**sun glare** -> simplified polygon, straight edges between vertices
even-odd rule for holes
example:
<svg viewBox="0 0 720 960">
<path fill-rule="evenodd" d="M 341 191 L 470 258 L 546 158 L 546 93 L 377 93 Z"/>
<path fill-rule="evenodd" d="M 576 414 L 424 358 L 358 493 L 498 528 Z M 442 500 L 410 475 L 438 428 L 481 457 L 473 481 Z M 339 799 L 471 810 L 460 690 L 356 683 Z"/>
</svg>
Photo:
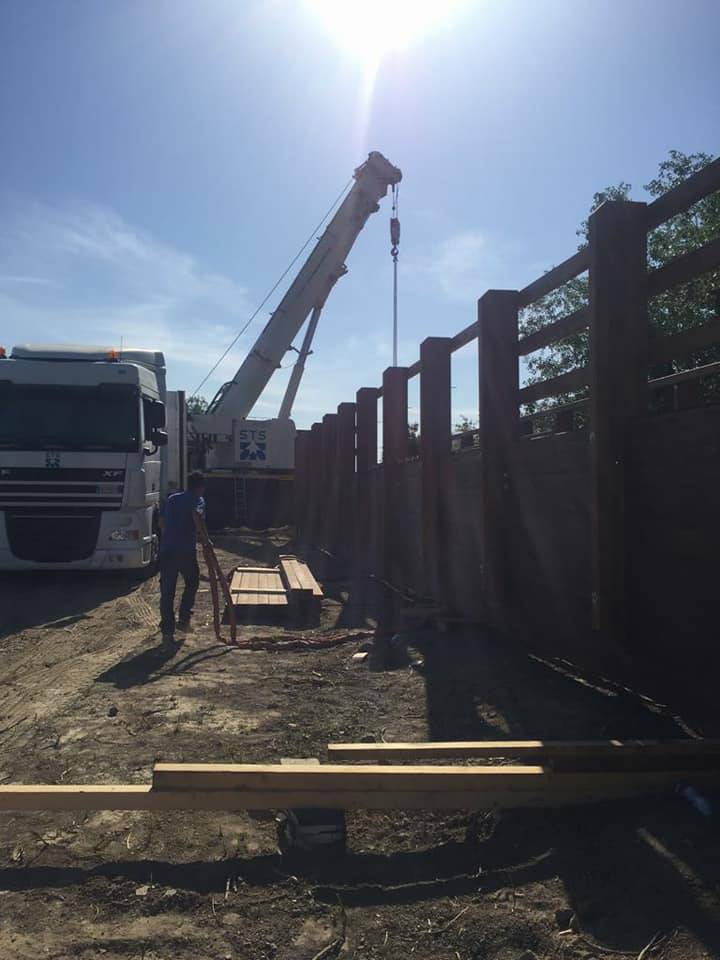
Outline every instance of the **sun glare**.
<svg viewBox="0 0 720 960">
<path fill-rule="evenodd" d="M 464 0 L 307 0 L 309 6 L 321 21 L 335 42 L 351 56 L 363 62 L 366 67 L 377 66 L 384 56 L 394 51 L 405 49 L 448 21 Z"/>
</svg>

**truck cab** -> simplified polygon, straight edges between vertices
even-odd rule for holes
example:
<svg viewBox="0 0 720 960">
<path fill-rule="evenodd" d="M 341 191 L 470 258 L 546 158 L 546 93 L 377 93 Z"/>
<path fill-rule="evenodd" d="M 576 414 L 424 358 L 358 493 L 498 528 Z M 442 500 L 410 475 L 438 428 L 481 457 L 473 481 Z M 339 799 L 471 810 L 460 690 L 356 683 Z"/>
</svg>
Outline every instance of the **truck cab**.
<svg viewBox="0 0 720 960">
<path fill-rule="evenodd" d="M 152 566 L 157 553 L 159 508 L 170 478 L 167 443 L 165 365 L 163 354 L 152 350 L 118 350 L 100 347 L 23 345 L 14 347 L 9 358 L 0 358 L 0 569 L 138 569 Z"/>
</svg>

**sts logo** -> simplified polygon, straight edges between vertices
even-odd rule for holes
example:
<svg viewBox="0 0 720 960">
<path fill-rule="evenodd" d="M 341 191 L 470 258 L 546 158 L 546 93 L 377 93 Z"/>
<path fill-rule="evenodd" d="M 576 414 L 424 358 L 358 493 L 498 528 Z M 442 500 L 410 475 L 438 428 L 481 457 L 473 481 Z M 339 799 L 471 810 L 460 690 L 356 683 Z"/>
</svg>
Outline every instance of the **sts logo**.
<svg viewBox="0 0 720 960">
<path fill-rule="evenodd" d="M 239 459 L 242 461 L 265 461 L 267 458 L 267 445 L 266 430 L 244 429 L 240 431 L 239 446 Z"/>
</svg>

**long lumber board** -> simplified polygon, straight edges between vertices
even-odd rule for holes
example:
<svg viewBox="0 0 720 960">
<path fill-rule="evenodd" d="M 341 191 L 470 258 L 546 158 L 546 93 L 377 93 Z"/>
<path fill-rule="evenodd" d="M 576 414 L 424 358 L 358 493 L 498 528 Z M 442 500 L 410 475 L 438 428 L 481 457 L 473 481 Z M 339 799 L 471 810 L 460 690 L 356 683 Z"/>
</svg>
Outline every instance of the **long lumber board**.
<svg viewBox="0 0 720 960">
<path fill-rule="evenodd" d="M 328 793 L 347 798 L 341 806 L 363 806 L 355 800 L 357 796 L 376 795 L 382 807 L 382 797 L 398 799 L 391 805 L 403 808 L 403 800 L 415 795 L 444 797 L 462 794 L 476 797 L 475 807 L 484 795 L 490 799 L 495 795 L 514 798 L 522 803 L 523 794 L 540 794 L 547 798 L 557 795 L 601 799 L 610 792 L 614 795 L 636 795 L 647 790 L 666 789 L 686 780 L 720 785 L 720 770 L 687 770 L 678 765 L 669 769 L 630 771 L 556 771 L 540 766 L 501 766 L 489 767 L 443 766 L 314 765 L 232 764 L 181 764 L 159 763 L 154 766 L 153 788 L 159 790 L 187 790 L 256 791 L 280 793 L 287 791 L 313 792 L 320 800 Z"/>
<path fill-rule="evenodd" d="M 279 572 L 277 568 L 252 568 L 238 567 L 233 573 L 230 584 L 230 592 L 233 605 L 237 607 L 278 606 L 287 606 L 288 601 L 286 591 Z"/>
<path fill-rule="evenodd" d="M 541 740 L 457 741 L 412 743 L 408 742 L 388 743 L 332 743 L 327 746 L 331 760 L 347 760 L 370 761 L 407 759 L 421 761 L 424 757 L 445 758 L 516 758 L 535 763 L 545 760 L 577 761 L 650 760 L 677 766 L 688 760 L 715 761 L 720 767 L 720 739 L 680 739 L 672 740 L 545 741 Z"/>
<path fill-rule="evenodd" d="M 412 784 L 406 778 L 413 773 L 406 768 L 375 768 L 361 781 L 351 775 L 359 768 L 344 768 L 349 776 L 339 785 L 336 770 L 298 765 L 277 767 L 270 765 L 259 768 L 245 767 L 234 774 L 244 786 L 223 787 L 209 784 L 205 770 L 196 771 L 195 781 L 203 786 L 192 786 L 193 776 L 181 781 L 185 787 L 163 788 L 154 785 L 0 785 L 0 811 L 59 810 L 225 810 L 318 807 L 345 809 L 423 809 L 486 810 L 536 807 L 549 808 L 668 793 L 679 782 L 688 781 L 701 788 L 720 786 L 720 777 L 716 772 L 648 771 L 629 773 L 549 773 L 541 768 L 523 767 L 455 771 L 459 777 L 448 782 L 446 768 L 430 766 Z M 157 765 L 167 768 L 158 774 L 169 776 L 173 765 Z M 313 779 L 308 772 L 313 769 L 322 773 Z M 431 771 L 444 779 L 435 779 Z"/>
<path fill-rule="evenodd" d="M 292 555 L 280 555 L 280 572 L 287 585 L 289 590 L 295 590 L 310 591 L 313 596 L 319 598 L 323 598 L 323 591 L 305 562 Z"/>
</svg>

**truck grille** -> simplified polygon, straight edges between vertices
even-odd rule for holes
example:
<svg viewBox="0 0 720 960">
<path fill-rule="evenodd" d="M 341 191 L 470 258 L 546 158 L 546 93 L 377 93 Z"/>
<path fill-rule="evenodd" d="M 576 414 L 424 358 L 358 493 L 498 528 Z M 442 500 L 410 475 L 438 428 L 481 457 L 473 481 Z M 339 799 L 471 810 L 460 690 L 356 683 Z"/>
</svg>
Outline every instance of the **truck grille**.
<svg viewBox="0 0 720 960">
<path fill-rule="evenodd" d="M 100 511 L 68 511 L 50 513 L 37 510 L 31 512 L 8 510 L 5 514 L 6 533 L 11 553 L 19 559 L 42 563 L 71 562 L 88 559 L 96 549 L 101 517 Z"/>
<path fill-rule="evenodd" d="M 31 508 L 80 507 L 107 510 L 118 510 L 122 506 L 125 469 L 47 468 L 0 468 L 0 509 L 24 507 Z"/>
</svg>

